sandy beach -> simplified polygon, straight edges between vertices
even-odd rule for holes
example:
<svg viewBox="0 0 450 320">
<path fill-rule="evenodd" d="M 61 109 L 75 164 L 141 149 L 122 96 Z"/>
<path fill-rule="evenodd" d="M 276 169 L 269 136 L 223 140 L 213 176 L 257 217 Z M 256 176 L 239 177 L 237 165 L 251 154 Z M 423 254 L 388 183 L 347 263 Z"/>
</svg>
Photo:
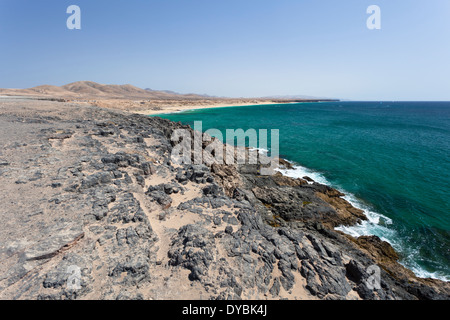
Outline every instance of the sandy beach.
<svg viewBox="0 0 450 320">
<path fill-rule="evenodd" d="M 254 106 L 263 105 L 278 104 L 281 102 L 267 101 L 266 101 L 256 103 L 254 102 L 242 103 L 215 103 L 203 105 L 187 105 L 183 104 L 175 106 L 170 106 L 166 108 L 159 110 L 151 109 L 135 111 L 131 111 L 134 113 L 146 115 L 150 115 L 165 114 L 182 112 L 201 109 L 218 108 L 232 107 L 243 106 Z"/>
<path fill-rule="evenodd" d="M 80 81 L 61 86 L 43 85 L 26 89 L 0 89 L 0 96 L 7 98 L 19 98 L 65 102 L 74 103 L 84 105 L 91 105 L 103 108 L 130 112 L 140 114 L 149 115 L 166 114 L 198 109 L 243 106 L 308 102 L 328 101 L 328 99 L 278 98 L 261 97 L 245 98 L 216 97 L 203 95 L 189 94 L 180 94 L 172 92 L 150 90 L 146 90 L 130 85 L 109 85 L 101 84 L 90 81 Z"/>
</svg>

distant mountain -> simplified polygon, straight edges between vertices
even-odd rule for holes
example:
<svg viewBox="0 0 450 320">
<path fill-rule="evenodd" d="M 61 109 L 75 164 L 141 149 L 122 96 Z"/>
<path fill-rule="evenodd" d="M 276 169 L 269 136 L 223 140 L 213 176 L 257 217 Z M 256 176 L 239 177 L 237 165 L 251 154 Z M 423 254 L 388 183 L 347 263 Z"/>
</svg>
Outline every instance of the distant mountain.
<svg viewBox="0 0 450 320">
<path fill-rule="evenodd" d="M 155 90 L 148 88 L 145 89 L 145 90 L 153 92 L 157 91 L 166 93 L 174 95 L 194 95 L 206 98 L 216 98 L 216 96 L 206 95 L 208 94 L 182 94 L 174 91 L 168 90 Z"/>
<path fill-rule="evenodd" d="M 7 95 L 40 96 L 46 96 L 67 98 L 74 99 L 101 99 L 160 99 L 204 99 L 205 97 L 212 98 L 212 97 L 206 95 L 188 94 L 180 94 L 173 91 L 165 90 L 160 90 L 142 89 L 129 84 L 123 85 L 107 85 L 89 81 L 78 81 L 63 86 L 43 85 L 26 89 L 0 89 L 0 94 Z"/>
<path fill-rule="evenodd" d="M 128 84 L 126 85 L 104 85 L 89 81 L 79 81 L 62 86 L 61 88 L 65 89 L 70 92 L 83 95 L 102 96 L 120 97 L 121 96 L 145 96 L 149 93 L 147 91 L 137 87 Z"/>
<path fill-rule="evenodd" d="M 175 91 L 167 90 L 154 90 L 150 88 L 147 88 L 144 90 L 152 92 L 158 91 L 167 93 L 172 94 L 180 94 L 176 92 Z"/>
<path fill-rule="evenodd" d="M 101 84 L 90 81 L 79 81 L 61 86 L 47 85 L 43 85 L 25 89 L 0 89 L 0 95 L 26 96 L 51 97 L 67 99 L 83 99 L 87 100 L 104 99 L 148 100 L 152 99 L 161 100 L 177 100 L 181 99 L 186 100 L 195 100 L 206 99 L 210 100 L 219 99 L 228 99 L 225 97 L 218 97 L 205 94 L 183 94 L 169 90 L 154 90 L 149 88 L 143 89 L 129 84 L 121 85 L 111 85 Z M 274 96 L 247 98 L 247 99 L 268 100 L 327 100 L 329 99 L 302 95 L 276 95 Z"/>
</svg>

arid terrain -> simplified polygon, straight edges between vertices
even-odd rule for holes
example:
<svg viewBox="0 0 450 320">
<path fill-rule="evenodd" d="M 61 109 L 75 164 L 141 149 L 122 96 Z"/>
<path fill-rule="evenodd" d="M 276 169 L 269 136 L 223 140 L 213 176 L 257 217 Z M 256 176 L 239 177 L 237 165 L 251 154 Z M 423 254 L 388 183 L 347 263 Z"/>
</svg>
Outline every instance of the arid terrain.
<svg viewBox="0 0 450 320">
<path fill-rule="evenodd" d="M 151 114 L 169 113 L 193 109 L 216 107 L 251 105 L 278 103 L 286 103 L 304 101 L 316 101 L 320 99 L 310 99 L 256 98 L 235 98 L 213 97 L 204 95 L 192 94 L 180 94 L 170 91 L 164 91 L 147 89 L 143 89 L 130 85 L 108 85 L 100 84 L 90 81 L 81 81 L 61 86 L 44 85 L 26 89 L 0 89 L 0 96 L 19 96 L 37 99 L 50 100 L 56 100 L 68 102 L 75 102 L 79 104 L 93 105 L 101 107 L 150 115 Z"/>
<path fill-rule="evenodd" d="M 261 176 L 257 165 L 193 165 L 172 163 L 170 155 L 173 147 L 170 137 L 174 129 L 188 127 L 156 117 L 149 117 L 83 103 L 30 99 L 16 98 L 0 98 L 0 183 L 2 187 L 2 203 L 0 214 L 0 299 L 341 299 L 450 299 L 450 284 L 438 280 L 420 279 L 398 263 L 398 256 L 390 245 L 376 237 L 353 238 L 333 229 L 340 224 L 351 225 L 366 218 L 362 211 L 351 206 L 338 191 L 307 179 L 292 179 L 281 175 Z M 371 288 L 368 284 L 371 275 L 368 271 L 373 266 L 380 268 L 380 287 Z"/>
</svg>

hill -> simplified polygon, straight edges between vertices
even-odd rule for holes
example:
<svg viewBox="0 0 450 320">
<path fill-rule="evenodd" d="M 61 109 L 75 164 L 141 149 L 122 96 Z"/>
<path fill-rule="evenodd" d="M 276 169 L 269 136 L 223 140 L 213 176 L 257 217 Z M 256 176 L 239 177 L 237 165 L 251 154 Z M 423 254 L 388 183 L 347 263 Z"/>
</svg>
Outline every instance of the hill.
<svg viewBox="0 0 450 320">
<path fill-rule="evenodd" d="M 54 97 L 67 98 L 90 99 L 177 99 L 200 99 L 205 98 L 205 95 L 189 94 L 181 94 L 171 91 L 164 91 L 144 89 L 139 88 L 130 84 L 122 85 L 113 85 L 101 84 L 90 81 L 78 81 L 63 86 L 43 85 L 26 89 L 0 89 L 0 95 L 25 96 Z"/>
</svg>

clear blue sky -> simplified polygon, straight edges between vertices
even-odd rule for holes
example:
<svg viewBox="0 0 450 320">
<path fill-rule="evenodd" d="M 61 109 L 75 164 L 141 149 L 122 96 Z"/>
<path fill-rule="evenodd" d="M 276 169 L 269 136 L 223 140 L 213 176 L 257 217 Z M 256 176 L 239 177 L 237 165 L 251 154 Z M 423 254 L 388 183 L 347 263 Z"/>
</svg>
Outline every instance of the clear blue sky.
<svg viewBox="0 0 450 320">
<path fill-rule="evenodd" d="M 229 0 L 138 0 L 116 1 L 94 0 L 44 0 L 40 1 L 0 0 L 0 88 L 25 88 L 43 84 L 61 85 L 80 80 L 89 80 L 107 84 L 132 84 L 142 88 L 167 89 L 185 93 L 192 92 L 223 96 L 307 95 L 358 100 L 450 100 L 450 0 L 444 0 Z M 73 4 L 81 6 L 82 30 L 66 29 L 67 7 Z M 382 30 L 368 30 L 366 8 L 374 3 L 381 8 Z"/>
</svg>

